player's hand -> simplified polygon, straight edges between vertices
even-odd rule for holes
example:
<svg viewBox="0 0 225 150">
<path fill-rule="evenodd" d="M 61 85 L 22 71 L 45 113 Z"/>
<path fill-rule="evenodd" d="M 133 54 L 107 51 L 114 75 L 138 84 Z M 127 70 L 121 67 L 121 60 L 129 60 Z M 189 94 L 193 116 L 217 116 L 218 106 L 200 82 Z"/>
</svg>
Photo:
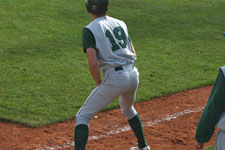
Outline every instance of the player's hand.
<svg viewBox="0 0 225 150">
<path fill-rule="evenodd" d="M 196 141 L 195 144 L 195 150 L 203 150 L 204 144 L 205 143 L 200 143 Z"/>
</svg>

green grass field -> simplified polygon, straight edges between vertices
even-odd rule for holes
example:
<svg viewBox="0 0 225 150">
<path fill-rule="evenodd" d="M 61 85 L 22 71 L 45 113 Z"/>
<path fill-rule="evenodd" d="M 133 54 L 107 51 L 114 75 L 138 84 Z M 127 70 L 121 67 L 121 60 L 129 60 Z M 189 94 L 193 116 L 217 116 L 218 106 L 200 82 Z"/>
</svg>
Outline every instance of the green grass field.
<svg viewBox="0 0 225 150">
<path fill-rule="evenodd" d="M 208 147 L 207 146 L 206 150 L 214 150 L 214 147 L 212 146 Z"/>
<path fill-rule="evenodd" d="M 33 127 L 59 122 L 72 119 L 87 97 L 95 86 L 94 82 L 90 75 L 87 63 L 87 57 L 83 52 L 81 39 L 82 32 L 82 28 L 91 21 L 90 15 L 86 11 L 85 4 L 85 0 L 0 0 L 0 94 L 0 120 L 14 122 Z M 137 95 L 137 101 L 149 100 L 153 98 L 167 95 L 173 93 L 212 84 L 215 80 L 219 67 L 224 65 L 225 55 L 225 37 L 222 35 L 225 30 L 225 0 L 167 0 L 161 1 L 155 0 L 149 1 L 145 0 L 141 1 L 137 0 L 110 0 L 109 15 L 123 20 L 127 23 L 132 40 L 136 50 L 138 59 L 136 63 L 140 73 L 140 84 Z M 116 99 L 107 109 L 118 107 L 118 102 Z"/>
</svg>

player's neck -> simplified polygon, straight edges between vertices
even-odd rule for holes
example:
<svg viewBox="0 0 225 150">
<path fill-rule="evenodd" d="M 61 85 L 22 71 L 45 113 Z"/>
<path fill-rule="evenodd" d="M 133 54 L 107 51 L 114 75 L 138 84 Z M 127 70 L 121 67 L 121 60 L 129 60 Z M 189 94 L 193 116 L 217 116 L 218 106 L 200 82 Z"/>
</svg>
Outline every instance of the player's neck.
<svg viewBox="0 0 225 150">
<path fill-rule="evenodd" d="M 108 15 L 106 14 L 99 15 L 91 14 L 92 20 L 96 20 L 94 19 L 104 16 Z"/>
</svg>

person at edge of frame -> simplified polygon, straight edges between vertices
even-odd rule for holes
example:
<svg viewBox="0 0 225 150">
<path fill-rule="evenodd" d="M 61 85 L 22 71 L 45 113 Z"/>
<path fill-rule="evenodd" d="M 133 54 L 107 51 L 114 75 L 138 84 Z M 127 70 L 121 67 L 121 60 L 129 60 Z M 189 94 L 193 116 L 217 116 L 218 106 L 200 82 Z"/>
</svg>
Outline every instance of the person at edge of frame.
<svg viewBox="0 0 225 150">
<path fill-rule="evenodd" d="M 218 130 L 215 143 L 215 150 L 225 150 L 225 66 L 224 66 L 219 69 L 219 72 L 217 78 L 210 95 L 206 106 L 202 114 L 197 127 L 196 131 L 195 140 L 196 138 L 195 146 L 195 150 L 203 150 L 204 146 L 204 143 L 208 142 L 210 140 L 214 133 L 215 129 L 216 126 L 220 130 Z"/>
</svg>

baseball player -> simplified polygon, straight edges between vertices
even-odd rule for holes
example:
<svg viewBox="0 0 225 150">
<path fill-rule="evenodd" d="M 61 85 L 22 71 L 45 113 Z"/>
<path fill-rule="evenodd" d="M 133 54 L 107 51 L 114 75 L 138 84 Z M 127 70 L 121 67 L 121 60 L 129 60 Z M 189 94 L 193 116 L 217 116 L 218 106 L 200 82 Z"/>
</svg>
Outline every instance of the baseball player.
<svg viewBox="0 0 225 150">
<path fill-rule="evenodd" d="M 221 67 L 218 74 L 217 79 L 212 90 L 206 106 L 198 124 L 195 137 L 196 141 L 195 146 L 195 150 L 203 150 L 204 144 L 204 143 L 209 141 L 211 138 L 214 132 L 216 126 L 217 126 L 219 130 L 217 134 L 215 145 L 215 149 L 218 150 L 225 150 L 225 66 Z"/>
<path fill-rule="evenodd" d="M 142 125 L 140 118 L 133 105 L 134 103 L 139 82 L 139 74 L 137 69 L 134 65 L 136 58 L 136 54 L 128 34 L 128 30 L 126 25 L 123 21 L 107 16 L 108 4 L 108 0 L 86 0 L 86 5 L 87 11 L 92 15 L 92 22 L 83 29 L 83 44 L 84 52 L 87 54 L 90 72 L 95 82 L 97 87 L 94 89 L 76 115 L 75 136 L 74 135 L 75 145 L 75 150 L 84 150 L 88 139 L 89 121 L 100 111 L 110 103 L 117 97 L 119 97 L 119 102 L 122 112 L 126 117 L 137 139 L 137 147 L 132 147 L 131 150 L 150 150 L 150 148 L 146 142 Z M 105 77 L 102 81 L 100 77 L 100 67 L 102 70 Z"/>
</svg>

